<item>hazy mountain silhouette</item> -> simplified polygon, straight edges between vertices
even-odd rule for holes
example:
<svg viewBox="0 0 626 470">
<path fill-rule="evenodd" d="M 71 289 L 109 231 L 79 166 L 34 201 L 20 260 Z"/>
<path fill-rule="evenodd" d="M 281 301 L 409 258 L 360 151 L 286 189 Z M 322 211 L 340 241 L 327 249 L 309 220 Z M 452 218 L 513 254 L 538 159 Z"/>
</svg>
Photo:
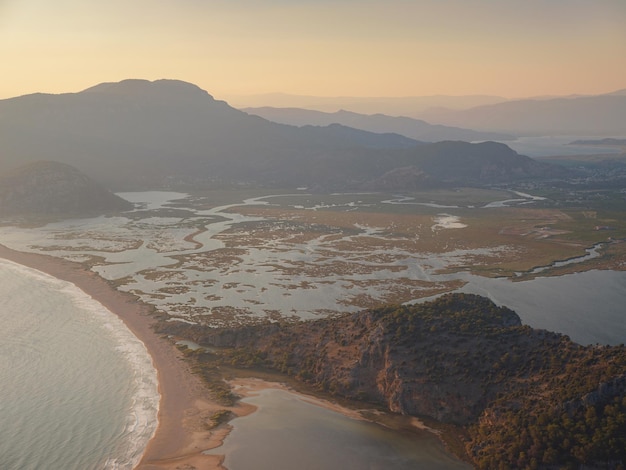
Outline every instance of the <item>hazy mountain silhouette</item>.
<svg viewBox="0 0 626 470">
<path fill-rule="evenodd" d="M 326 126 L 335 123 L 372 132 L 385 133 L 397 133 L 421 141 L 435 142 L 447 140 L 477 141 L 494 140 L 505 140 L 514 139 L 513 135 L 491 132 L 480 132 L 469 129 L 430 124 L 424 121 L 407 117 L 394 117 L 381 114 L 366 115 L 343 110 L 332 113 L 323 112 L 298 108 L 285 108 L 263 107 L 261 108 L 245 108 L 241 110 L 250 114 L 257 115 L 274 122 L 299 126 L 308 125 Z"/>
<path fill-rule="evenodd" d="M 478 106 L 508 101 L 504 97 L 486 95 L 475 95 L 453 96 L 445 95 L 394 97 L 351 97 L 347 96 L 331 97 L 325 97 L 287 94 L 283 93 L 271 93 L 269 94 L 247 95 L 234 95 L 228 97 L 229 104 L 237 108 L 265 107 L 298 108 L 328 112 L 335 112 L 343 109 L 358 113 L 367 114 L 382 113 L 393 116 L 409 116 L 414 117 L 418 114 L 433 108 L 460 109 L 467 109 Z"/>
<path fill-rule="evenodd" d="M 56 162 L 45 161 L 26 164 L 6 173 L 0 177 L 0 215 L 5 216 L 9 215 L 42 214 L 71 214 L 75 215 L 96 214 L 128 210 L 133 207 L 131 203 L 110 192 L 94 181 L 71 166 Z"/>
<path fill-rule="evenodd" d="M 350 148 L 405 148 L 417 144 L 413 140 L 397 135 L 379 135 L 338 126 L 326 128 L 299 128 L 277 124 L 239 111 L 220 101 L 215 100 L 205 91 L 191 84 L 170 80 L 147 81 L 143 80 L 126 80 L 121 82 L 101 84 L 81 92 L 57 95 L 35 94 L 0 101 L 0 136 L 3 146 L 0 169 L 7 169 L 28 161 L 47 159 L 68 163 L 114 187 L 164 184 L 163 177 L 188 179 L 229 178 L 244 180 L 252 178 L 259 179 L 263 170 L 282 159 Z"/>
<path fill-rule="evenodd" d="M 429 121 L 454 126 L 471 126 L 473 129 L 539 135 L 593 135 L 606 136 L 626 134 L 626 90 L 620 90 L 610 94 L 594 96 L 584 96 L 561 98 L 520 100 L 488 105 L 457 111 L 440 109 L 422 113 L 421 117 Z"/>
<path fill-rule="evenodd" d="M 202 186 L 215 183 L 290 186 L 302 185 L 336 189 L 356 187 L 377 179 L 393 169 L 415 167 L 437 180 L 451 180 L 452 173 L 469 182 L 489 183 L 487 175 L 493 176 L 495 181 L 517 180 L 551 172 L 534 172 L 535 161 L 518 155 L 506 146 L 494 144 L 479 146 L 458 142 L 427 145 L 396 134 L 377 134 L 336 124 L 324 127 L 310 126 L 297 127 L 274 123 L 235 109 L 192 84 L 171 80 L 126 80 L 121 82 L 101 84 L 78 93 L 56 95 L 34 94 L 0 101 L 0 140 L 3 145 L 0 161 L 0 171 L 38 160 L 53 160 L 69 164 L 113 189 L 130 189 Z M 493 169 L 481 168 L 483 163 Z M 510 165 L 519 160 L 520 165 Z M 469 161 L 475 168 L 468 168 Z"/>
</svg>

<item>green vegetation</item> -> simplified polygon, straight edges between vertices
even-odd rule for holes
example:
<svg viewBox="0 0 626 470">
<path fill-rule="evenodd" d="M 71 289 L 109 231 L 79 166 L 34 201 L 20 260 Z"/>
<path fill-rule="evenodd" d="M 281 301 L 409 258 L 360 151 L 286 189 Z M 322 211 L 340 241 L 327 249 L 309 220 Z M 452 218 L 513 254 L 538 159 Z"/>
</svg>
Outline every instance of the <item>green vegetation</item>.
<svg viewBox="0 0 626 470">
<path fill-rule="evenodd" d="M 216 360 L 215 355 L 201 348 L 196 350 L 193 350 L 183 345 L 179 345 L 178 347 L 190 363 L 192 372 L 200 376 L 210 393 L 212 398 L 223 406 L 233 406 L 236 402 L 238 397 L 233 393 L 228 384 L 224 381 L 223 376 L 219 369 L 219 364 Z M 219 419 L 216 425 L 227 420 L 225 416 L 220 415 Z M 217 421 L 211 417 L 212 421 Z"/>
<path fill-rule="evenodd" d="M 223 409 L 215 412 L 211 415 L 207 424 L 207 430 L 209 430 L 219 426 L 220 425 L 229 421 L 233 417 L 233 413 L 228 410 Z"/>
<path fill-rule="evenodd" d="M 537 469 L 554 466 L 565 469 L 580 469 L 582 464 L 598 468 L 623 469 L 626 462 L 626 397 L 621 395 L 594 405 L 581 405 L 572 410 L 565 411 L 560 407 L 549 408 L 545 406 L 523 407 L 518 410 L 508 410 L 498 417 L 498 425 L 482 422 L 471 430 L 472 440 L 473 460 L 480 469 L 511 468 Z"/>
</svg>

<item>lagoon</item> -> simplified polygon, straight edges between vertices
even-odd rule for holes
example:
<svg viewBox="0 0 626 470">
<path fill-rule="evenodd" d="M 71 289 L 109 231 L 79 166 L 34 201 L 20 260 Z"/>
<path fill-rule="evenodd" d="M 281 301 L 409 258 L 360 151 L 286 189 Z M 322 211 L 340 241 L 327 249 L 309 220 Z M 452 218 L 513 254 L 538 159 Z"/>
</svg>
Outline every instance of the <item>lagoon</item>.
<svg viewBox="0 0 626 470">
<path fill-rule="evenodd" d="M 416 469 L 443 470 L 465 470 L 473 468 L 450 455 L 436 436 L 427 431 L 401 432 L 392 430 L 371 422 L 352 418 L 309 402 L 298 395 L 279 389 L 264 389 L 255 396 L 243 400 L 258 407 L 257 411 L 248 416 L 235 419 L 230 423 L 235 427 L 222 446 L 211 453 L 226 454 L 224 464 L 230 470 L 314 470 L 331 469 L 354 470 L 412 470 Z"/>
</svg>

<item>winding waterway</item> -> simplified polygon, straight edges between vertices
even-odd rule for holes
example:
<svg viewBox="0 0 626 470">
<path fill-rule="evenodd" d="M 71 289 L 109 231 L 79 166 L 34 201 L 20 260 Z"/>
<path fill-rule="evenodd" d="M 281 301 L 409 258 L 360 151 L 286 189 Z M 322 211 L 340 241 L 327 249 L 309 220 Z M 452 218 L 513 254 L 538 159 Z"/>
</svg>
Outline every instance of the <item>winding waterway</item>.
<svg viewBox="0 0 626 470">
<path fill-rule="evenodd" d="M 0 430 L 0 469 L 61 468 L 71 458 L 75 468 L 131 468 L 152 431 L 147 424 L 156 411 L 154 373 L 141 351 L 130 357 L 124 346 L 134 344 L 132 336 L 121 340 L 112 332 L 129 332 L 89 302 L 65 284 L 23 271 L 14 265 L 0 264 L 3 331 L 0 344 L 0 422 L 14 423 Z M 315 304 L 334 310 L 344 288 L 340 281 L 321 279 L 317 289 L 292 290 L 293 276 L 281 276 L 274 266 L 299 262 L 318 263 L 318 249 L 324 246 L 326 234 L 301 246 L 285 247 L 250 247 L 239 267 L 229 265 L 214 273 L 190 267 L 177 272 L 188 291 L 158 294 L 165 300 L 149 296 L 164 285 L 158 278 L 150 279 L 142 271 L 175 264 L 174 254 L 207 251 L 225 246 L 217 236 L 236 223 L 260 220 L 225 211 L 230 205 L 197 212 L 196 217 L 209 219 L 205 231 L 194 238 L 202 247 L 184 240 L 197 229 L 179 226 L 180 219 L 149 215 L 139 220 L 122 217 L 64 221 L 38 229 L 1 228 L 2 242 L 17 250 L 37 251 L 43 248 L 54 254 L 78 260 L 91 255 L 100 256 L 108 262 L 95 268 L 103 277 L 114 280 L 128 275 L 131 279 L 125 289 L 141 289 L 151 301 L 165 308 L 203 298 L 198 293 L 217 290 L 228 304 L 245 303 L 247 296 L 288 314 L 293 305 L 302 305 L 300 312 Z M 320 443 L 311 457 L 327 463 L 314 468 L 338 468 L 328 463 L 346 453 L 361 453 L 372 466 L 340 468 L 464 468 L 442 450 L 434 436 L 424 436 L 424 448 L 415 456 L 402 445 L 392 446 L 403 438 L 389 435 L 361 421 L 356 422 L 278 393 L 268 392 L 251 399 L 262 410 L 249 417 L 235 421 L 235 431 L 222 450 L 233 470 L 245 469 L 250 461 L 261 463 L 244 449 L 255 449 L 256 455 L 285 453 L 285 462 L 297 461 L 307 449 L 297 450 L 301 444 Z M 596 271 L 516 282 L 505 279 L 489 279 L 461 272 L 450 275 L 434 274 L 452 252 L 439 257 L 406 259 L 407 272 L 416 278 L 431 281 L 457 279 L 468 282 L 460 291 L 484 295 L 515 310 L 527 325 L 563 333 L 582 344 L 626 344 L 626 272 Z M 158 209 L 172 199 L 186 196 L 168 193 L 142 193 L 125 196 L 137 202 L 146 202 L 146 209 Z M 385 270 L 372 274 L 348 273 L 355 279 L 406 275 Z M 140 383 L 154 384 L 144 399 L 137 401 L 137 390 Z M 279 468 L 269 455 L 265 468 Z M 226 288 L 232 279 L 241 282 L 237 289 Z M 259 198 L 247 200 L 243 204 L 263 203 Z M 374 227 L 363 231 L 375 237 Z M 24 275 L 26 279 L 21 287 L 15 285 Z M 36 431 L 20 431 L 22 424 Z M 282 406 L 292 412 L 281 415 Z M 146 406 L 144 414 L 136 405 Z M 398 458 L 392 464 L 390 453 Z M 281 468 L 306 468 L 290 465 Z M 135 244 L 139 235 L 143 243 Z M 41 287 L 42 297 L 35 295 Z"/>
</svg>

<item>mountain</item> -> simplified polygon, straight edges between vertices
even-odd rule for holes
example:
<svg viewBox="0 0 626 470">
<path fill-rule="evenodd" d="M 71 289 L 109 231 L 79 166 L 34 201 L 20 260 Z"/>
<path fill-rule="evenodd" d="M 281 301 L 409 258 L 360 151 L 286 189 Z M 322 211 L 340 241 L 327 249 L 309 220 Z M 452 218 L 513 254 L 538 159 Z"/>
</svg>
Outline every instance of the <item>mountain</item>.
<svg viewBox="0 0 626 470">
<path fill-rule="evenodd" d="M 455 448 L 465 447 L 465 457 L 480 469 L 517 468 L 622 468 L 626 461 L 626 347 L 581 346 L 562 335 L 523 326 L 517 314 L 482 297 L 464 294 L 449 294 L 430 302 L 408 306 L 390 306 L 313 321 L 280 324 L 274 323 L 228 329 L 219 329 L 175 322 L 162 322 L 160 332 L 191 340 L 211 348 L 211 352 L 194 354 L 196 370 L 221 363 L 279 371 L 326 393 L 374 404 L 401 414 L 431 418 L 460 427 L 465 437 Z"/>
<path fill-rule="evenodd" d="M 596 139 L 586 140 L 584 139 L 571 142 L 570 145 L 580 145 L 603 146 L 611 146 L 622 147 L 626 146 L 626 139 L 606 138 L 602 139 Z"/>
<path fill-rule="evenodd" d="M 486 95 L 468 95 L 456 96 L 444 95 L 393 97 L 352 97 L 348 96 L 326 97 L 287 94 L 283 93 L 272 93 L 268 94 L 248 95 L 232 95 L 227 97 L 229 103 L 238 109 L 256 107 L 300 108 L 333 113 L 342 109 L 364 114 L 382 113 L 394 116 L 414 116 L 419 113 L 434 108 L 459 109 L 466 109 L 482 105 L 498 103 L 508 101 L 504 97 Z"/>
<path fill-rule="evenodd" d="M 606 94 L 606 96 L 626 96 L 626 88 L 624 89 L 616 90 L 616 91 Z"/>
<path fill-rule="evenodd" d="M 288 186 L 306 186 L 332 190 L 361 188 L 394 169 L 414 167 L 434 178 L 461 183 L 490 184 L 489 175 L 496 175 L 498 183 L 551 174 L 556 170 L 536 172 L 537 163 L 517 154 L 504 145 L 455 143 L 427 144 L 396 134 L 377 134 L 340 125 L 298 127 L 275 123 L 235 109 L 192 84 L 173 80 L 126 80 L 121 82 L 101 84 L 78 93 L 56 95 L 34 94 L 0 101 L 0 139 L 2 146 L 0 173 L 22 164 L 39 160 L 53 160 L 71 165 L 110 188 L 120 189 L 187 188 L 219 184 Z"/>
<path fill-rule="evenodd" d="M 328 128 L 310 127 L 303 128 L 281 125 L 238 111 L 192 84 L 171 80 L 126 80 L 121 82 L 101 84 L 78 93 L 56 95 L 34 94 L 0 101 L 0 140 L 3 144 L 0 171 L 31 161 L 46 159 L 70 164 L 115 188 L 160 187 L 180 181 L 235 180 L 271 181 L 277 168 L 286 162 L 292 164 L 311 155 L 330 154 L 341 150 L 357 148 L 404 148 L 416 145 L 416 141 L 397 135 L 380 135 L 338 126 Z"/>
<path fill-rule="evenodd" d="M 57 162 L 43 161 L 24 165 L 9 172 L 0 177 L 0 216 L 10 215 L 41 214 L 49 215 L 53 214 L 74 215 L 97 214 L 133 209 L 131 203 L 115 195 L 71 166 Z"/>
<path fill-rule="evenodd" d="M 396 133 L 420 141 L 436 142 L 447 140 L 475 141 L 496 140 L 510 140 L 515 138 L 511 135 L 492 132 L 479 132 L 468 129 L 430 124 L 424 121 L 407 117 L 394 117 L 381 114 L 365 115 L 343 110 L 331 113 L 295 108 L 283 108 L 264 107 L 260 108 L 245 108 L 241 110 L 250 114 L 257 115 L 274 122 L 299 126 L 307 125 L 326 126 L 335 123 L 367 131 L 378 133 Z"/>
<path fill-rule="evenodd" d="M 547 99 L 518 100 L 476 107 L 465 110 L 433 110 L 423 113 L 419 116 L 428 121 L 448 125 L 470 127 L 474 129 L 535 135 L 577 135 L 620 136 L 626 134 L 626 96 L 622 90 L 614 93 L 605 95 Z"/>
</svg>

